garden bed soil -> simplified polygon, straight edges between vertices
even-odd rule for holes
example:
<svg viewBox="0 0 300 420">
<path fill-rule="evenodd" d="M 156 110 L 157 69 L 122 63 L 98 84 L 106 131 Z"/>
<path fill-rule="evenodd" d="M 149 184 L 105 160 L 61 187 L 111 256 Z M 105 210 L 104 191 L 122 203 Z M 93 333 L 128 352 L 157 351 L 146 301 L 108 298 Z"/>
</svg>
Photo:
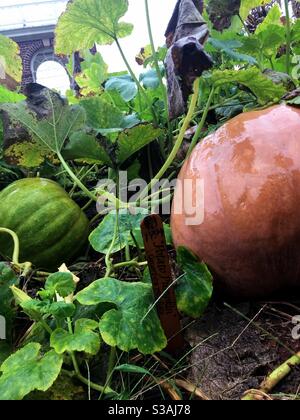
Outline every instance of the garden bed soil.
<svg viewBox="0 0 300 420">
<path fill-rule="evenodd" d="M 293 306 L 289 303 L 244 304 L 238 306 L 226 307 L 219 305 L 212 305 L 202 319 L 196 321 L 187 329 L 186 338 L 190 345 L 195 348 L 190 360 L 189 380 L 200 388 L 211 400 L 240 400 L 244 393 L 252 389 L 259 389 L 262 382 L 266 376 L 300 350 L 300 341 L 293 340 L 292 331 L 295 326 L 292 322 L 292 318 L 300 313 L 300 307 L 299 302 Z M 298 399 L 300 388 L 300 368 L 293 368 L 292 373 L 281 382 L 273 391 L 272 399 Z"/>
</svg>

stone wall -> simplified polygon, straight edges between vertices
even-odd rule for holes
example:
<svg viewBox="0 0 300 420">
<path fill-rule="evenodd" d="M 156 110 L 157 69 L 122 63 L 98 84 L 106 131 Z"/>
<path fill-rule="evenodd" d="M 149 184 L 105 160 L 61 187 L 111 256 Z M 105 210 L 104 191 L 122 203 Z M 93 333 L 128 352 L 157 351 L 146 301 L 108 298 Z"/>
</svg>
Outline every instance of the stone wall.
<svg viewBox="0 0 300 420">
<path fill-rule="evenodd" d="M 22 87 L 29 83 L 35 82 L 35 74 L 37 69 L 40 64 L 45 61 L 52 60 L 59 62 L 64 68 L 68 62 L 68 58 L 59 57 L 54 54 L 54 36 L 49 39 L 39 39 L 24 41 L 17 41 L 20 48 L 20 54 L 23 62 L 23 66 Z"/>
</svg>

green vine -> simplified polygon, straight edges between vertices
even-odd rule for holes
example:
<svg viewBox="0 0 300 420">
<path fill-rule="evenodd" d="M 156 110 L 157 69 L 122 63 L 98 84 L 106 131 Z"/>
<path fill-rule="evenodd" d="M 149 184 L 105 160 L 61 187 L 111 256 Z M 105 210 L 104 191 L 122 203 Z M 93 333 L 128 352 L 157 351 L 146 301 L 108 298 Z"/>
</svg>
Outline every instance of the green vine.
<svg viewBox="0 0 300 420">
<path fill-rule="evenodd" d="M 9 229 L 5 228 L 0 228 L 0 233 L 4 233 L 10 235 L 13 241 L 14 245 L 12 260 L 13 265 L 17 268 L 24 271 L 24 275 L 30 271 L 32 265 L 30 262 L 20 263 L 19 259 L 20 251 L 20 242 L 17 234 L 13 231 Z"/>
</svg>

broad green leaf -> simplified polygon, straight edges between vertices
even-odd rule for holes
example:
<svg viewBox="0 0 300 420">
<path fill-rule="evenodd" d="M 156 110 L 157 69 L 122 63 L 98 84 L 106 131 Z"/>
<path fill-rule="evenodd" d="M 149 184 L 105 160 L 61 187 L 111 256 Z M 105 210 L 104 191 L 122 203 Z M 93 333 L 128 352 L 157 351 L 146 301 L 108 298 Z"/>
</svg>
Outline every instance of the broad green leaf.
<svg viewBox="0 0 300 420">
<path fill-rule="evenodd" d="M 139 121 L 135 115 L 128 116 L 123 112 L 113 105 L 106 100 L 101 97 L 91 97 L 80 101 L 80 105 L 85 109 L 87 121 L 86 122 L 89 127 L 93 128 L 102 132 L 106 129 L 115 129 L 115 131 L 120 131 L 126 128 L 130 128 L 139 123 Z"/>
<path fill-rule="evenodd" d="M 109 45 L 113 43 L 115 38 L 121 38 L 130 35 L 133 29 L 133 25 L 123 22 L 119 22 L 128 10 L 128 0 L 75 0 L 68 3 L 67 10 L 60 18 L 56 30 L 56 45 L 55 47 L 56 53 L 68 55 L 78 50 L 91 49 L 95 43 L 102 45 Z"/>
<path fill-rule="evenodd" d="M 269 24 L 268 29 L 260 32 L 256 35 L 252 35 L 248 37 L 243 37 L 242 42 L 242 51 L 246 53 L 254 56 L 261 61 L 261 55 L 270 58 L 275 57 L 278 51 L 278 49 L 285 41 L 285 31 L 284 27 L 279 25 Z"/>
<path fill-rule="evenodd" d="M 0 85 L 3 79 L 2 74 L 3 73 L 9 76 L 17 82 L 21 82 L 22 72 L 22 62 L 21 58 L 19 54 L 19 48 L 18 44 L 11 39 L 4 36 L 0 34 Z"/>
<path fill-rule="evenodd" d="M 76 81 L 81 89 L 81 94 L 85 96 L 92 94 L 99 94 L 103 89 L 102 84 L 107 80 L 108 76 L 108 67 L 100 53 L 93 54 L 88 50 L 83 53 L 84 60 L 81 64 L 81 68 L 82 72 L 76 77 Z"/>
<path fill-rule="evenodd" d="M 266 30 L 259 32 L 258 37 L 261 45 L 260 48 L 264 55 L 269 58 L 273 56 L 277 55 L 278 49 L 285 41 L 285 28 L 282 26 L 270 24 Z"/>
<path fill-rule="evenodd" d="M 95 355 L 99 352 L 100 348 L 100 338 L 99 333 L 93 332 L 99 328 L 98 322 L 88 319 L 79 319 L 75 324 L 74 333 L 70 333 L 63 329 L 56 329 L 52 334 L 50 339 L 50 343 L 51 347 L 55 349 L 56 353 L 61 354 L 68 352 L 84 352 L 88 354 Z"/>
<path fill-rule="evenodd" d="M 119 164 L 123 163 L 134 154 L 153 141 L 163 134 L 163 132 L 161 129 L 157 128 L 150 124 L 141 124 L 129 129 L 123 131 L 119 136 L 117 142 L 118 147 L 117 154 L 117 160 Z"/>
<path fill-rule="evenodd" d="M 14 103 L 22 101 L 26 98 L 22 95 L 15 92 L 13 92 L 0 85 L 0 103 Z"/>
<path fill-rule="evenodd" d="M 157 113 L 167 118 L 167 115 L 165 111 L 163 99 L 163 94 L 162 89 L 158 88 L 156 89 L 149 89 L 145 90 L 145 95 L 140 95 L 134 99 L 134 109 L 138 114 L 141 120 L 148 121 L 153 121 L 153 114 L 149 105 L 151 103 L 153 108 L 155 109 Z"/>
<path fill-rule="evenodd" d="M 148 266 L 147 266 L 144 271 L 143 274 L 142 282 L 148 284 L 152 285 L 152 280 L 150 270 Z"/>
<path fill-rule="evenodd" d="M 294 98 L 286 101 L 287 104 L 299 107 L 300 105 L 300 96 L 298 96 Z"/>
<path fill-rule="evenodd" d="M 136 160 L 131 164 L 132 165 L 128 167 L 127 172 L 128 180 L 129 182 L 138 178 L 139 178 L 140 172 L 142 165 L 140 161 L 138 160 Z"/>
<path fill-rule="evenodd" d="M 60 296 L 64 298 L 70 295 L 75 291 L 76 287 L 73 277 L 71 273 L 58 272 L 49 276 L 46 281 L 45 286 L 45 290 L 47 293 L 48 298 L 53 298 L 57 292 Z"/>
<path fill-rule="evenodd" d="M 183 276 L 180 277 L 177 283 L 175 291 L 176 291 L 177 305 L 179 310 L 183 313 L 191 317 L 196 318 L 200 317 L 204 312 L 208 305 L 211 299 L 213 291 L 213 287 L 212 276 L 205 264 L 199 262 L 199 260 L 189 251 L 185 247 L 180 247 L 177 252 L 178 264 L 184 272 Z"/>
<path fill-rule="evenodd" d="M 71 136 L 69 141 L 63 150 L 63 155 L 65 159 L 70 160 L 76 160 L 91 164 L 97 163 L 98 164 L 106 164 L 111 167 L 113 164 L 111 159 L 106 149 L 102 146 L 100 142 L 96 137 L 95 132 L 93 136 L 87 132 L 83 131 L 78 131 Z"/>
<path fill-rule="evenodd" d="M 146 72 L 141 74 L 140 77 L 140 81 L 145 88 L 148 89 L 155 89 L 159 87 L 160 83 L 156 70 L 157 69 L 151 69 Z"/>
<path fill-rule="evenodd" d="M 50 151 L 48 147 L 38 141 L 32 140 L 28 141 L 21 141 L 23 142 L 13 144 L 5 148 L 4 154 L 6 161 L 12 165 L 16 165 L 28 169 L 38 168 L 48 160 L 54 163 L 55 159 L 54 154 Z"/>
<path fill-rule="evenodd" d="M 39 321 L 45 315 L 50 315 L 56 318 L 61 319 L 65 319 L 73 316 L 76 310 L 75 305 L 71 303 L 67 303 L 63 301 L 55 302 L 52 303 L 48 301 L 41 301 L 32 299 L 32 300 L 22 303 L 21 306 L 24 311 L 31 319 Z"/>
<path fill-rule="evenodd" d="M 208 42 L 213 48 L 222 52 L 232 59 L 238 61 L 246 62 L 252 64 L 256 64 L 257 62 L 255 58 L 245 54 L 240 53 L 236 50 L 242 47 L 242 43 L 236 40 L 221 40 L 213 38 L 209 38 Z"/>
<path fill-rule="evenodd" d="M 63 362 L 63 357 L 59 355 L 54 351 L 51 351 L 41 356 L 41 345 L 36 343 L 31 343 L 26 346 L 11 356 L 4 362 L 0 368 L 2 375 L 0 378 L 0 400 L 21 400 L 27 395 L 34 390 L 47 391 L 53 384 L 57 378 L 61 370 Z"/>
<path fill-rule="evenodd" d="M 110 78 L 106 83 L 105 85 L 105 89 L 109 92 L 110 91 L 117 91 L 121 96 L 124 101 L 129 102 L 137 96 L 138 90 L 137 86 L 135 82 L 131 77 L 132 76 L 125 74 L 127 75 L 122 75 Z"/>
<path fill-rule="evenodd" d="M 139 124 L 131 128 L 125 129 L 99 130 L 92 129 L 88 132 L 81 131 L 72 135 L 63 152 L 66 159 L 79 160 L 91 163 L 104 163 L 111 167 L 118 167 L 128 159 L 144 147 L 153 141 L 164 132 L 160 129 L 156 128 L 151 124 Z M 97 132 L 101 133 L 114 134 L 118 138 L 114 141 L 104 137 L 98 140 Z M 135 118 L 122 120 L 130 124 L 135 124 Z"/>
<path fill-rule="evenodd" d="M 82 107 L 76 105 L 70 106 L 57 94 L 45 88 L 44 95 L 46 100 L 43 105 L 44 111 L 47 115 L 40 119 L 28 106 L 27 102 L 21 102 L 17 104 L 0 104 L 0 109 L 6 112 L 9 116 L 12 124 L 19 124 L 25 128 L 29 134 L 29 142 L 32 141 L 33 145 L 36 143 L 46 147 L 54 153 L 60 152 L 68 137 L 75 131 L 81 128 L 85 121 L 85 113 Z M 14 146 L 20 145 L 18 141 Z M 26 153 L 26 149 L 22 153 Z"/>
<path fill-rule="evenodd" d="M 261 42 L 258 37 L 251 35 L 247 37 L 243 37 L 241 41 L 242 43 L 242 51 L 246 53 L 251 55 L 256 56 L 259 54 L 260 54 L 261 50 L 262 47 Z"/>
<path fill-rule="evenodd" d="M 293 24 L 291 34 L 292 42 L 295 43 L 300 41 L 300 19 L 297 19 L 295 23 Z"/>
<path fill-rule="evenodd" d="M 100 253 L 106 254 L 110 248 L 112 241 L 112 235 L 115 230 L 115 224 L 118 223 L 117 238 L 111 252 L 112 254 L 120 251 L 125 248 L 127 244 L 133 245 L 133 241 L 131 233 L 138 229 L 140 231 L 140 225 L 142 221 L 148 213 L 142 209 L 137 215 L 133 215 L 126 211 L 121 211 L 117 216 L 116 212 L 112 212 L 106 216 L 97 228 L 90 234 L 89 240 L 94 250 Z"/>
<path fill-rule="evenodd" d="M 105 90 L 101 95 L 102 99 L 105 100 L 119 110 L 125 113 L 131 112 L 131 108 L 129 103 L 125 101 L 117 90 L 111 90 L 109 91 Z"/>
<path fill-rule="evenodd" d="M 261 5 L 269 3 L 269 0 L 241 0 L 240 13 L 240 15 L 242 19 L 246 20 L 251 10 Z"/>
<path fill-rule="evenodd" d="M 100 321 L 100 333 L 105 343 L 113 347 L 118 347 L 122 350 L 127 352 L 136 349 L 143 354 L 151 354 L 160 351 L 166 347 L 167 341 L 156 312 L 153 308 L 149 313 L 150 308 L 153 304 L 153 293 L 151 285 L 143 283 L 128 283 L 109 278 L 105 278 L 94 282 L 76 296 L 77 300 L 83 305 L 94 305 L 103 302 L 108 302 L 116 305 L 116 309 L 112 309 L 104 314 Z"/>
<path fill-rule="evenodd" d="M 222 86 L 227 83 L 236 83 L 241 84 L 245 86 L 252 91 L 252 93 L 256 96 L 259 103 L 262 104 L 266 104 L 270 102 L 275 103 L 279 101 L 286 91 L 282 85 L 278 85 L 268 78 L 261 73 L 259 69 L 253 67 L 245 70 L 229 70 L 221 71 L 217 70 L 212 73 L 212 80 L 216 87 Z"/>
<path fill-rule="evenodd" d="M 261 24 L 260 23 L 256 29 L 255 34 L 257 35 L 262 32 L 268 30 L 269 26 L 269 25 L 273 25 L 282 26 L 282 24 L 280 20 L 281 16 L 282 13 L 278 4 L 275 4 L 269 11 L 266 17 Z"/>
<path fill-rule="evenodd" d="M 61 319 L 66 319 L 71 317 L 74 315 L 76 308 L 74 304 L 65 302 L 63 301 L 57 301 L 59 302 L 54 302 L 49 305 L 49 308 L 45 308 L 45 315 L 51 315 L 56 318 Z"/>
</svg>

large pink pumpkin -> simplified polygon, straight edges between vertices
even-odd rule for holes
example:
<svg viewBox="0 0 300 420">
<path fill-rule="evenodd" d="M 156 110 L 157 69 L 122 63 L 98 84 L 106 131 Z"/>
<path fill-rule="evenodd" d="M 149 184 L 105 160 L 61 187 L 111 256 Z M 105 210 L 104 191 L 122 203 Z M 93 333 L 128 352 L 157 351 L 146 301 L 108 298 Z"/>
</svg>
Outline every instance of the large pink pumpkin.
<svg viewBox="0 0 300 420">
<path fill-rule="evenodd" d="M 208 265 L 215 277 L 215 286 L 226 296 L 242 299 L 265 297 L 278 291 L 295 289 L 300 286 L 300 109 L 284 105 L 280 105 L 261 110 L 242 114 L 228 122 L 213 134 L 204 139 L 195 149 L 181 171 L 179 180 L 192 179 L 200 179 L 204 181 L 204 223 L 189 227 L 186 223 L 187 214 L 172 214 L 172 229 L 175 246 L 186 246 Z M 174 200 L 179 200 L 180 192 L 178 187 Z"/>
</svg>

